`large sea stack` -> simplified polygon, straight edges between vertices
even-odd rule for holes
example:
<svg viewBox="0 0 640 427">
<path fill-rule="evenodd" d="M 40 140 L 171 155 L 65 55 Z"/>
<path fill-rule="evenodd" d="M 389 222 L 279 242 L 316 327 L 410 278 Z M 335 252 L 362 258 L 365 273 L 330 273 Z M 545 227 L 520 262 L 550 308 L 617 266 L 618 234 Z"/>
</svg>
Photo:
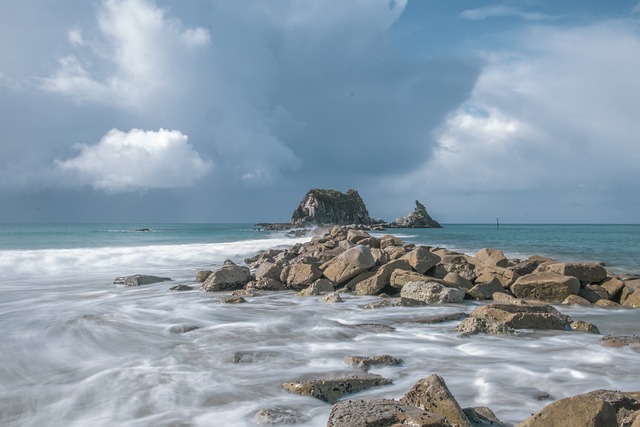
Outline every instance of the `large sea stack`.
<svg viewBox="0 0 640 427">
<path fill-rule="evenodd" d="M 392 223 L 388 224 L 389 227 L 406 228 L 442 228 L 442 226 L 436 221 L 431 218 L 423 204 L 416 200 L 416 206 L 413 212 L 411 212 L 405 216 L 397 219 Z"/>
<path fill-rule="evenodd" d="M 343 193 L 337 190 L 317 189 L 311 189 L 305 196 L 293 213 L 290 222 L 293 225 L 322 224 L 331 224 L 335 225 L 356 224 L 368 225 L 374 222 L 370 216 L 364 203 L 358 192 L 352 188 Z"/>
</svg>

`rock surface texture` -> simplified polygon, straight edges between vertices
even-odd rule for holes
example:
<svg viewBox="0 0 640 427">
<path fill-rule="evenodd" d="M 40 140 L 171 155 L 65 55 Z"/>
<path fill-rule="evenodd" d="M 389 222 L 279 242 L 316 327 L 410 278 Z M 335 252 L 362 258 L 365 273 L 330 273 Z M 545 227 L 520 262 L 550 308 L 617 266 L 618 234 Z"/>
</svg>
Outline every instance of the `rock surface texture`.
<svg viewBox="0 0 640 427">
<path fill-rule="evenodd" d="M 425 206 L 416 199 L 416 206 L 413 212 L 410 213 L 403 217 L 397 218 L 394 222 L 388 225 L 393 227 L 406 228 L 442 228 L 442 226 L 429 215 Z"/>
<path fill-rule="evenodd" d="M 291 218 L 290 223 L 294 225 L 315 224 L 371 224 L 373 222 L 362 199 L 356 190 L 350 189 L 345 193 L 336 190 L 318 189 L 309 190 L 299 205 L 294 211 Z"/>
</svg>

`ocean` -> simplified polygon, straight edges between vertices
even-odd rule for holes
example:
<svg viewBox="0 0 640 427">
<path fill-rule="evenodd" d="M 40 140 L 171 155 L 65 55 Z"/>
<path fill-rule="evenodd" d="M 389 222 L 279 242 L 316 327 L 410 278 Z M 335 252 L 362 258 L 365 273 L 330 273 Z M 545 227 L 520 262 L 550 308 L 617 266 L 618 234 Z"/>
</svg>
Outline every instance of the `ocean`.
<svg viewBox="0 0 640 427">
<path fill-rule="evenodd" d="M 239 262 L 265 248 L 286 247 L 309 238 L 289 238 L 282 232 L 258 231 L 250 224 L 0 224 L 0 426 L 255 426 L 253 415 L 262 408 L 290 408 L 301 412 L 300 426 L 325 426 L 331 406 L 316 399 L 285 393 L 279 384 L 305 376 L 350 371 L 343 361 L 344 356 L 389 354 L 404 360 L 404 365 L 370 370 L 393 380 L 393 384 L 359 393 L 358 397 L 400 398 L 418 380 L 433 373 L 441 375 L 462 406 L 488 406 L 510 426 L 557 399 L 597 389 L 640 390 L 639 351 L 601 346 L 598 334 L 524 331 L 515 336 L 473 336 L 464 339 L 451 332 L 456 322 L 428 325 L 414 322 L 430 315 L 472 310 L 479 302 L 421 307 L 395 307 L 368 311 L 362 307 L 378 298 L 343 295 L 344 304 L 322 304 L 314 297 L 298 297 L 290 292 L 268 293 L 238 305 L 219 304 L 219 299 L 229 293 L 173 292 L 168 289 L 177 284 L 191 284 L 198 270 L 218 268 L 227 259 Z M 471 254 L 484 247 L 502 248 L 509 257 L 525 258 L 533 254 L 568 260 L 604 262 L 609 270 L 622 274 L 640 274 L 640 225 L 502 225 L 498 231 L 494 225 L 445 225 L 444 229 L 388 230 L 408 242 L 443 247 Z M 640 310 L 558 306 L 561 312 L 597 325 L 602 334 L 639 334 Z M 138 273 L 170 277 L 173 281 L 132 288 L 113 285 L 114 278 Z M 383 324 L 390 328 L 359 326 L 365 324 Z"/>
</svg>

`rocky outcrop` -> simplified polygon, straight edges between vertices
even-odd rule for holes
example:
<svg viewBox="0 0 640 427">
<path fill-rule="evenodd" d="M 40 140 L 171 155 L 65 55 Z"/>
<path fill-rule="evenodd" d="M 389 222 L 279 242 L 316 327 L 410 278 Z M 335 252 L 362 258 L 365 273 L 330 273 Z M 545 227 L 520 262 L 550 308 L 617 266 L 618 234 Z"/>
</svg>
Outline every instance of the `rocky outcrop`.
<svg viewBox="0 0 640 427">
<path fill-rule="evenodd" d="M 442 228 L 442 226 L 429 215 L 424 205 L 417 200 L 416 201 L 416 206 L 413 212 L 410 213 L 403 217 L 398 218 L 393 222 L 387 225 L 390 227 L 399 228 Z"/>
<path fill-rule="evenodd" d="M 436 414 L 443 417 L 450 423 L 458 427 L 471 427 L 471 424 L 462 409 L 449 390 L 442 377 L 434 374 L 422 379 L 415 384 L 410 391 L 405 394 L 399 401 L 405 404 L 418 407 Z"/>
<path fill-rule="evenodd" d="M 410 426 L 433 427 L 454 427 L 442 417 L 414 406 L 406 405 L 391 399 L 369 399 L 367 400 L 353 400 L 341 401 L 334 405 L 329 416 L 327 427 L 366 427 L 389 426 Z"/>
<path fill-rule="evenodd" d="M 239 266 L 229 261 L 226 261 L 224 266 L 220 269 L 210 274 L 200 288 L 201 291 L 214 292 L 239 289 L 249 282 L 252 278 L 249 268 L 244 266 Z"/>
<path fill-rule="evenodd" d="M 336 190 L 318 189 L 311 189 L 305 196 L 293 213 L 290 222 L 292 225 L 315 224 L 363 224 L 368 225 L 374 222 L 370 216 L 362 199 L 356 190 L 350 189 L 345 193 Z"/>
</svg>

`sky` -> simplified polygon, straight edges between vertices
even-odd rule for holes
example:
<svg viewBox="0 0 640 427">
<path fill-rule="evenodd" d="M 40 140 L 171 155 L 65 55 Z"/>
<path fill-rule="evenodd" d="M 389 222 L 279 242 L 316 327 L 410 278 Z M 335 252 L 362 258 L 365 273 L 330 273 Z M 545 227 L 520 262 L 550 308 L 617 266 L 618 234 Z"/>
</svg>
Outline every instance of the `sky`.
<svg viewBox="0 0 640 427">
<path fill-rule="evenodd" d="M 392 220 L 411 211 L 419 199 L 435 219 L 443 223 L 491 223 L 498 215 L 503 223 L 640 223 L 640 1 L 564 0 L 481 1 L 477 0 L 172 0 L 23 0 L 0 2 L 0 222 L 285 222 L 309 188 L 358 189 L 373 217 Z"/>
</svg>

